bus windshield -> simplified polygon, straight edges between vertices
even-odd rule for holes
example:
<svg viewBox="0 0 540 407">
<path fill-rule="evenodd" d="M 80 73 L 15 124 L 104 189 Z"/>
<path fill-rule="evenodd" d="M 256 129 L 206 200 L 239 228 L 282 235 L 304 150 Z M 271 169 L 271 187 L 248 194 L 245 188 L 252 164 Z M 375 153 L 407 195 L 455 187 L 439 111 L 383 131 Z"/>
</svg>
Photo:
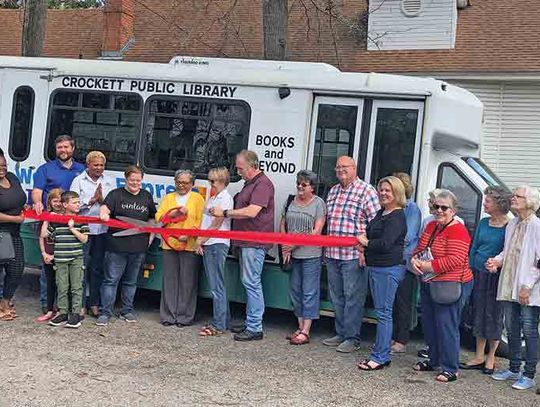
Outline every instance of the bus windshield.
<svg viewBox="0 0 540 407">
<path fill-rule="evenodd" d="M 508 188 L 500 178 L 483 162 L 479 158 L 471 157 L 461 157 L 489 186 L 501 186 L 507 189 Z"/>
</svg>

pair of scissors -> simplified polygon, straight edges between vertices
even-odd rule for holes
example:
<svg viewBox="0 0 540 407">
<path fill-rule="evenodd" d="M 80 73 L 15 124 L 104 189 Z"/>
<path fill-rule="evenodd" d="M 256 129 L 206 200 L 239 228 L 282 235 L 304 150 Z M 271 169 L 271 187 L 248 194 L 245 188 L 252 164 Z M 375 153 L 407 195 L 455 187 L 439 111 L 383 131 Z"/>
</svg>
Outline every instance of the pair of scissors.
<svg viewBox="0 0 540 407">
<path fill-rule="evenodd" d="M 148 221 L 144 221 L 124 216 L 118 216 L 114 218 L 134 226 L 134 228 L 127 229 L 123 230 L 113 233 L 113 237 L 121 237 L 130 236 L 147 233 L 140 228 L 156 228 L 164 225 L 160 222 L 156 222 L 153 218 Z M 150 236 L 150 241 L 152 241 L 155 235 L 153 232 Z"/>
</svg>

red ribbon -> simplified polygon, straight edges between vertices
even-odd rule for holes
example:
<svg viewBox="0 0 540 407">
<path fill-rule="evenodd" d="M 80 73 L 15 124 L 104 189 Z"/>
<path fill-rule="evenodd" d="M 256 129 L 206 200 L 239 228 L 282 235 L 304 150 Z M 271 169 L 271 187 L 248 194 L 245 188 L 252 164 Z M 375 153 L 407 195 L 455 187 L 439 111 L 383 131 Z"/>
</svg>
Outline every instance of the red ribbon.
<svg viewBox="0 0 540 407">
<path fill-rule="evenodd" d="M 159 234 L 165 239 L 172 237 L 177 238 L 181 236 L 197 237 L 220 238 L 252 242 L 260 244 L 278 244 L 296 246 L 344 247 L 356 246 L 358 243 L 356 237 L 315 235 L 283 233 L 243 231 L 229 231 L 173 228 L 151 227 L 140 227 L 133 224 L 114 219 L 103 221 L 97 217 L 83 216 L 74 216 L 62 215 L 44 212 L 39 215 L 33 210 L 24 210 L 24 218 L 57 223 L 67 223 L 72 218 L 75 223 L 90 224 L 100 224 L 119 229 L 136 229 L 142 232 L 149 233 Z"/>
</svg>

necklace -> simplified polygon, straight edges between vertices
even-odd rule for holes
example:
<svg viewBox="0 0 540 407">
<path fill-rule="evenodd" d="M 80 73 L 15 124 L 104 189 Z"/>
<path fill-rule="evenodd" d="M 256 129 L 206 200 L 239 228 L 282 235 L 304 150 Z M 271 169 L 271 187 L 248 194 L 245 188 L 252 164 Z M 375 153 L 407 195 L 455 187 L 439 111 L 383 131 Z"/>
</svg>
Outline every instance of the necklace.
<svg viewBox="0 0 540 407">
<path fill-rule="evenodd" d="M 315 198 L 315 196 L 312 196 L 309 201 L 305 202 L 299 200 L 298 197 L 295 198 L 296 204 L 301 207 L 305 207 L 310 205 L 308 204 L 312 204 L 311 203 Z"/>
</svg>

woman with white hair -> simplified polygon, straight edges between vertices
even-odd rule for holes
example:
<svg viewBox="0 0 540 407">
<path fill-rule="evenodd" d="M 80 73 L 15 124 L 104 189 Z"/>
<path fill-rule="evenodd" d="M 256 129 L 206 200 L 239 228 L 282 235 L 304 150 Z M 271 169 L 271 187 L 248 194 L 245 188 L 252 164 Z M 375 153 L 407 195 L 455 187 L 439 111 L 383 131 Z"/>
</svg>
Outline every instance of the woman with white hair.
<svg viewBox="0 0 540 407">
<path fill-rule="evenodd" d="M 414 252 L 414 256 L 411 261 L 412 271 L 422 278 L 421 290 L 422 324 L 428 349 L 429 360 L 418 362 L 413 369 L 417 371 L 439 371 L 435 379 L 440 382 L 452 382 L 458 379 L 460 344 L 459 324 L 461 317 L 462 304 L 468 299 L 473 287 L 473 275 L 468 263 L 468 257 L 470 238 L 466 227 L 455 219 L 457 208 L 457 198 L 451 191 L 442 189 L 432 203 L 436 219 L 427 225 Z"/>
<path fill-rule="evenodd" d="M 183 327 L 193 324 L 196 310 L 198 287 L 198 273 L 200 268 L 201 258 L 195 253 L 197 237 L 182 237 L 175 238 L 165 238 L 162 245 L 163 273 L 163 284 L 160 309 L 160 318 L 162 326 L 172 326 Z M 204 208 L 204 199 L 199 193 L 191 191 L 194 184 L 194 175 L 192 171 L 180 169 L 176 171 L 174 179 L 177 190 L 166 195 L 162 201 L 156 213 L 156 220 L 161 222 L 164 217 L 170 218 L 165 228 L 200 229 Z"/>
<path fill-rule="evenodd" d="M 535 386 L 534 380 L 538 358 L 538 328 L 540 317 L 540 271 L 539 267 L 540 251 L 540 219 L 534 214 L 540 206 L 540 191 L 525 185 L 515 188 L 511 201 L 511 210 L 517 216 L 508 223 L 503 251 L 498 255 L 487 260 L 486 269 L 494 274 L 501 266 L 497 295 L 497 300 L 502 302 L 504 317 L 504 324 L 508 334 L 509 354 L 509 369 L 502 370 L 494 373 L 491 378 L 501 381 L 514 380 L 512 387 L 520 390 L 529 389 Z M 522 343 L 522 335 L 525 339 L 526 352 L 524 356 L 525 366 L 523 374 L 521 373 L 522 357 L 521 353 Z"/>
</svg>

